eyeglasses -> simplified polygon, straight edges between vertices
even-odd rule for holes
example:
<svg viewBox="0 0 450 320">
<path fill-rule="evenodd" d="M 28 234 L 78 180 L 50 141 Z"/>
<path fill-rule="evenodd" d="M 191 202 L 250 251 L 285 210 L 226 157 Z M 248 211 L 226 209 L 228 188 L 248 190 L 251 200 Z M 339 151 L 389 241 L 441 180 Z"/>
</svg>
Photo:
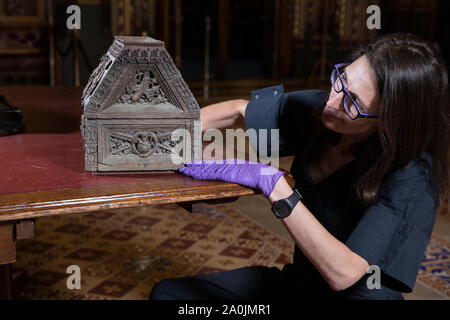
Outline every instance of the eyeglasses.
<svg viewBox="0 0 450 320">
<path fill-rule="evenodd" d="M 339 64 L 336 64 L 333 71 L 331 75 L 331 80 L 332 86 L 336 93 L 344 92 L 343 102 L 345 110 L 350 119 L 355 120 L 358 118 L 377 118 L 380 116 L 373 114 L 367 114 L 362 112 L 358 105 L 352 97 L 350 93 L 349 93 L 340 73 L 339 69 L 350 65 L 350 63 L 343 63 Z"/>
</svg>

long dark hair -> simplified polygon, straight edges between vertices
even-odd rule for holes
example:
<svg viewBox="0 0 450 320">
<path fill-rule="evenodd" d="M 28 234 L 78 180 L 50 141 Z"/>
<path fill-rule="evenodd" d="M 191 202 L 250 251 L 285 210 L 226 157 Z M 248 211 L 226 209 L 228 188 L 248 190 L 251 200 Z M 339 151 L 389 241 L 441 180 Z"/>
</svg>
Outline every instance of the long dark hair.
<svg viewBox="0 0 450 320">
<path fill-rule="evenodd" d="M 359 145 L 355 151 L 359 158 L 361 174 L 357 180 L 355 186 L 357 195 L 366 206 L 374 202 L 378 189 L 386 176 L 395 171 L 405 167 L 424 152 L 429 152 L 433 159 L 433 176 L 440 193 L 439 202 L 448 199 L 449 175 L 448 161 L 449 141 L 449 89 L 447 72 L 440 54 L 434 46 L 418 37 L 411 34 L 393 34 L 380 37 L 373 42 L 358 49 L 352 55 L 353 60 L 365 55 L 375 73 L 381 99 L 380 108 L 380 117 L 378 133 Z"/>
</svg>

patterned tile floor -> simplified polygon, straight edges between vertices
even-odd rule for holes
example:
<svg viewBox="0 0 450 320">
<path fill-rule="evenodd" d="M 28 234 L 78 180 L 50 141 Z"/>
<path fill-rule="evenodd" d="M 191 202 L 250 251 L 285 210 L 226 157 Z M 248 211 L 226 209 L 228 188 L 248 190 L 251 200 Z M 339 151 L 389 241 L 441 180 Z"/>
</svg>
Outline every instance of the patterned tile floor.
<svg viewBox="0 0 450 320">
<path fill-rule="evenodd" d="M 443 238 L 436 235 L 432 235 L 423 261 L 419 273 L 417 281 L 418 281 L 431 288 L 437 291 L 450 299 L 450 242 Z"/>
<path fill-rule="evenodd" d="M 18 296 L 22 299 L 146 299 L 155 283 L 168 277 L 181 276 L 226 270 L 249 265 L 269 265 L 281 267 L 284 263 L 289 262 L 293 251 L 292 244 L 226 205 L 205 206 L 203 214 L 190 214 L 175 205 L 164 205 L 155 207 L 98 212 L 81 215 L 61 216 L 38 219 L 35 239 L 18 242 L 16 267 L 26 269 L 29 275 L 28 285 Z M 70 265 L 78 265 L 81 271 L 81 289 L 67 289 L 67 280 L 70 275 L 65 272 Z"/>
<path fill-rule="evenodd" d="M 226 270 L 249 265 L 265 265 L 281 267 L 290 261 L 293 250 L 292 242 L 240 212 L 233 205 L 204 206 L 203 214 L 189 214 L 175 204 L 133 209 L 124 209 L 66 216 L 59 216 L 37 219 L 35 238 L 17 243 L 17 261 L 15 266 L 27 270 L 29 277 L 27 285 L 17 298 L 24 299 L 146 299 L 155 283 L 166 278 Z M 433 234 L 418 277 L 418 284 L 432 290 L 441 298 L 450 298 L 450 256 L 450 241 Z M 67 289 L 67 280 L 70 275 L 65 272 L 70 265 L 78 265 L 81 271 L 81 289 Z"/>
</svg>

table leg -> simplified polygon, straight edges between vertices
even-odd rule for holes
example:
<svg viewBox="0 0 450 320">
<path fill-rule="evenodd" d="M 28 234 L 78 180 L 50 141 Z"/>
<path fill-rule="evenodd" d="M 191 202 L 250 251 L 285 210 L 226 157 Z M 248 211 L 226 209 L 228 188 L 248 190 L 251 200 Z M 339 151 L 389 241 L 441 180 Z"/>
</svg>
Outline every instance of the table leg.
<svg viewBox="0 0 450 320">
<path fill-rule="evenodd" d="M 14 223 L 2 223 L 0 226 L 0 265 L 12 263 L 16 261 L 16 249 L 15 244 L 14 227 Z"/>
<path fill-rule="evenodd" d="M 236 201 L 239 197 L 229 197 L 231 198 L 218 199 L 206 200 L 196 201 L 178 202 L 177 204 L 181 207 L 187 211 L 191 213 L 202 213 L 204 209 L 204 204 L 219 204 L 228 203 Z"/>
<path fill-rule="evenodd" d="M 15 262 L 16 258 L 16 254 L 14 236 L 14 223 L 4 223 L 0 225 L 0 299 L 11 299 L 11 263 Z"/>
<path fill-rule="evenodd" d="M 10 264 L 3 264 L 5 265 L 0 265 L 0 300 L 11 300 L 12 298 L 11 277 L 11 269 L 12 265 Z"/>
<path fill-rule="evenodd" d="M 0 224 L 0 299 L 12 299 L 13 288 L 12 279 L 13 270 L 12 269 L 12 265 L 16 260 L 16 250 L 15 241 L 22 239 L 29 239 L 34 237 L 34 220 L 25 220 L 23 221 L 15 221 L 3 223 Z"/>
</svg>

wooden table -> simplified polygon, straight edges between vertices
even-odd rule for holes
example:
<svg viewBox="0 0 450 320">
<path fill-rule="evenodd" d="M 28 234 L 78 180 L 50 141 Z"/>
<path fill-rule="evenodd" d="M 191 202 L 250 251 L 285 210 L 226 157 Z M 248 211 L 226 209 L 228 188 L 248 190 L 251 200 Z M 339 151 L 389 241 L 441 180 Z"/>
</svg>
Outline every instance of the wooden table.
<svg viewBox="0 0 450 320">
<path fill-rule="evenodd" d="M 81 89 L 72 87 L 0 87 L 0 93 L 5 96 L 11 105 L 20 108 L 23 112 L 26 129 L 24 134 L 0 137 L 0 267 L 3 271 L 0 275 L 0 296 L 10 298 L 10 264 L 15 262 L 16 258 L 15 244 L 17 240 L 33 238 L 34 232 L 34 223 L 36 218 L 47 216 L 80 213 L 101 210 L 142 206 L 167 203 L 178 203 L 187 209 L 197 202 L 214 199 L 235 198 L 241 196 L 255 194 L 254 190 L 231 183 L 195 180 L 174 172 L 127 175 L 95 175 L 84 170 L 84 153 L 79 128 L 81 113 Z"/>
</svg>

